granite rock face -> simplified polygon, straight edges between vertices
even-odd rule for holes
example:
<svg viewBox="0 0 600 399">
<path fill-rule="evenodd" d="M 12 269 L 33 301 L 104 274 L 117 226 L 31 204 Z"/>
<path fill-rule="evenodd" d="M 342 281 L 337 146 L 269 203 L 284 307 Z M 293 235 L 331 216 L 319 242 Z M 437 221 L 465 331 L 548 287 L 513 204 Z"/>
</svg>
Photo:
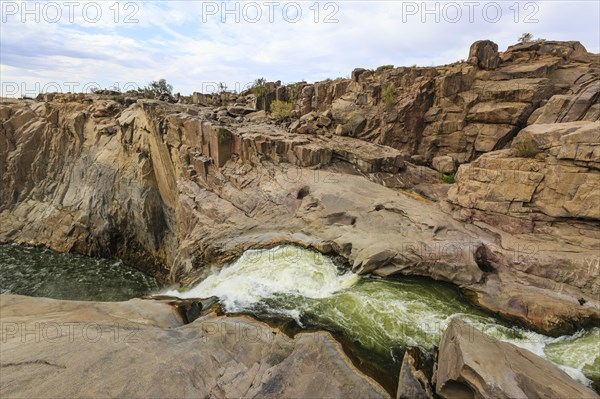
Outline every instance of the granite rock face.
<svg viewBox="0 0 600 399">
<path fill-rule="evenodd" d="M 453 318 L 442 339 L 438 357 L 436 394 L 445 399 L 464 398 L 514 399 L 519 398 L 562 398 L 566 399 L 577 398 L 599 398 L 596 393 L 573 380 L 564 372 L 548 361 L 524 349 L 519 348 L 509 343 L 502 342 L 481 332 L 457 318 Z"/>
<path fill-rule="evenodd" d="M 570 122 L 554 124 L 535 124 L 521 130 L 513 142 L 510 149 L 487 153 L 468 165 L 461 166 L 458 177 L 459 183 L 449 194 L 451 199 L 463 207 L 530 220 L 548 221 L 569 218 L 596 221 L 600 220 L 600 209 L 596 206 L 600 200 L 600 122 Z"/>
<path fill-rule="evenodd" d="M 136 300 L 120 303 L 104 303 L 65 301 L 7 295 L 0 295 L 2 331 L 0 393 L 2 397 L 24 398 L 89 397 L 99 398 L 122 397 L 136 398 L 157 397 L 196 398 L 201 397 L 226 398 L 278 398 L 282 397 L 307 398 L 321 397 L 336 398 L 356 396 L 363 398 L 389 398 L 388 393 L 375 382 L 358 371 L 344 353 L 339 343 L 328 333 L 301 333 L 292 339 L 279 331 L 249 317 L 220 317 L 210 314 L 185 325 L 170 305 L 156 301 Z"/>
<path fill-rule="evenodd" d="M 414 348 L 406 351 L 404 355 L 401 367 L 397 392 L 396 399 L 430 399 L 434 398 L 433 393 L 434 391 L 431 385 L 431 376 L 422 369 L 421 359 L 417 354 L 418 348 L 416 351 Z"/>
<path fill-rule="evenodd" d="M 496 44 L 488 40 L 474 42 L 469 52 L 468 61 L 430 68 L 381 68 L 375 71 L 356 69 L 350 79 L 338 79 L 309 85 L 300 83 L 305 97 L 295 105 L 299 114 L 332 112 L 332 123 L 329 128 L 316 126 L 308 129 L 319 135 L 330 131 L 393 147 L 412 155 L 419 155 L 430 165 L 434 157 L 449 156 L 459 164 L 468 163 L 486 152 L 506 148 L 521 128 L 532 123 L 568 122 L 582 120 L 597 121 L 600 116 L 598 103 L 600 83 L 598 56 L 587 52 L 579 42 L 565 42 L 547 41 L 512 46 L 500 54 Z M 367 120 L 360 129 L 352 128 L 356 120 Z"/>
<path fill-rule="evenodd" d="M 591 292 L 598 293 L 600 289 L 597 279 L 591 277 L 597 265 L 598 237 L 598 225 L 600 218 L 600 122 L 581 121 L 549 124 L 533 124 L 521 130 L 509 149 L 487 153 L 468 165 L 461 165 L 457 175 L 457 184 L 449 190 L 449 200 L 457 206 L 462 217 L 484 221 L 507 233 L 515 235 L 533 234 L 548 237 L 546 246 L 562 237 L 578 237 L 579 245 L 587 250 L 582 252 L 583 258 L 575 254 L 566 262 L 547 259 L 522 266 L 533 274 L 557 279 L 561 272 L 570 284 L 589 288 Z M 577 270 L 587 269 L 590 274 L 581 275 Z M 545 264 L 546 270 L 542 270 L 537 264 Z"/>
</svg>

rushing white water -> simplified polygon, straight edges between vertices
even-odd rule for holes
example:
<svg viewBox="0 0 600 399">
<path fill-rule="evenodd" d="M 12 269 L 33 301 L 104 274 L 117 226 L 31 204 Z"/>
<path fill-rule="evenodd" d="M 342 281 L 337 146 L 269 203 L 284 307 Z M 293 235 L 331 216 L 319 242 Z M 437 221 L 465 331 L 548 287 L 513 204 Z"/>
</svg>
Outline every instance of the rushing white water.
<svg viewBox="0 0 600 399">
<path fill-rule="evenodd" d="M 574 378 L 585 383 L 590 383 L 584 374 L 597 376 L 600 372 L 600 329 L 596 328 L 568 336 L 553 338 L 519 328 L 511 327 L 467 303 L 453 288 L 442 284 L 411 280 L 372 279 L 362 278 L 346 270 L 340 270 L 331 259 L 313 251 L 287 245 L 267 250 L 249 250 L 234 263 L 215 272 L 187 292 L 169 291 L 164 294 L 186 298 L 219 297 L 226 313 L 251 312 L 259 316 L 274 315 L 292 317 L 301 326 L 323 327 L 342 332 L 368 349 L 393 357 L 393 349 L 414 346 L 430 349 L 439 344 L 442 335 L 452 317 L 458 316 L 488 334 L 529 350 L 552 361 Z"/>
<path fill-rule="evenodd" d="M 216 296 L 220 298 L 222 304 L 227 312 L 237 312 L 249 310 L 251 306 L 267 298 L 272 298 L 279 294 L 283 294 L 308 298 L 326 298 L 341 290 L 357 283 L 361 278 L 351 273 L 340 273 L 330 258 L 326 257 L 319 253 L 288 245 L 279 247 L 269 250 L 247 250 L 242 257 L 232 264 L 209 276 L 198 285 L 186 292 L 168 291 L 166 295 L 173 295 L 185 298 L 192 298 Z"/>
</svg>

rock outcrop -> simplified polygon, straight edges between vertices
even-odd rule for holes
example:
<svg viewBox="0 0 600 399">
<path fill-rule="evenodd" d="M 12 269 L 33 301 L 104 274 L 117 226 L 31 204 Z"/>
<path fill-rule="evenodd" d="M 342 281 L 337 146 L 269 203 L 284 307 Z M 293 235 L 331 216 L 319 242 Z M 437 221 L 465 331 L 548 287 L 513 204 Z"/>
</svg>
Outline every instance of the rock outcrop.
<svg viewBox="0 0 600 399">
<path fill-rule="evenodd" d="M 534 228 L 533 222 L 556 221 L 571 219 L 600 221 L 600 209 L 597 205 L 600 201 L 600 122 L 570 122 L 555 124 L 534 124 L 522 130 L 512 143 L 511 149 L 487 153 L 471 163 L 461 167 L 458 175 L 459 183 L 450 190 L 449 198 L 462 207 L 485 212 L 489 215 L 500 215 L 514 218 L 514 223 L 500 226 L 511 232 L 531 232 Z"/>
<path fill-rule="evenodd" d="M 501 342 L 481 332 L 457 318 L 453 318 L 445 333 L 440 344 L 436 378 L 436 392 L 440 397 L 448 399 L 461 398 L 488 398 L 492 399 L 513 398 L 546 398 L 550 399 L 595 398 L 599 397 L 595 392 L 574 381 L 564 372 L 549 362 L 524 349 L 519 348 L 509 343 Z"/>
<path fill-rule="evenodd" d="M 418 349 L 413 348 L 406 351 L 404 355 L 400 371 L 397 393 L 396 399 L 430 399 L 434 398 L 433 389 L 431 385 L 432 376 L 431 373 L 426 373 L 423 369 L 423 363 Z"/>
<path fill-rule="evenodd" d="M 185 325 L 170 305 L 154 301 L 134 300 L 122 303 L 98 303 L 66 301 L 6 295 L 0 295 L 0 310 L 2 331 L 0 393 L 1 397 L 22 398 L 90 397 L 98 398 L 111 397 L 143 398 L 149 397 L 279 398 L 283 397 L 304 398 L 329 397 L 389 398 L 389 394 L 375 382 L 358 371 L 344 353 L 339 343 L 328 333 L 302 333 L 290 338 L 278 330 L 248 317 L 221 317 L 210 314 Z"/>
<path fill-rule="evenodd" d="M 423 162 L 430 164 L 435 157 L 448 156 L 459 164 L 468 163 L 484 153 L 506 147 L 521 128 L 535 120 L 542 123 L 584 120 L 595 121 L 600 117 L 598 102 L 600 82 L 598 56 L 590 53 L 578 42 L 561 42 L 549 41 L 510 46 L 507 51 L 500 53 L 496 44 L 488 40 L 475 42 L 470 48 L 468 61 L 432 68 L 381 68 L 375 71 L 356 69 L 350 79 L 338 79 L 309 85 L 301 82 L 302 97 L 296 101 L 296 109 L 299 115 L 330 112 L 333 120 L 329 126 L 305 124 L 292 125 L 292 130 L 300 127 L 320 135 L 330 131 L 397 148 Z"/>
<path fill-rule="evenodd" d="M 522 287 L 512 285 L 509 278 L 502 278 L 508 269 L 528 274 L 528 279 L 544 278 L 557 282 L 553 288 L 560 293 L 565 287 L 574 286 L 596 295 L 600 292 L 600 283 L 597 278 L 599 269 L 600 175 L 598 168 L 600 161 L 600 122 L 581 121 L 549 124 L 533 124 L 520 131 L 509 149 L 487 153 L 468 165 L 461 165 L 457 175 L 457 183 L 449 190 L 449 200 L 458 206 L 454 208 L 456 218 L 493 225 L 498 235 L 517 240 L 521 237 L 532 236 L 539 238 L 528 254 L 523 253 L 523 257 L 506 258 L 492 250 L 486 257 L 496 259 L 495 270 L 498 285 L 506 295 L 505 301 L 512 300 L 514 305 L 509 312 L 500 312 L 508 316 L 526 312 L 531 317 L 552 325 L 553 316 L 532 303 L 526 304 L 521 301 L 527 294 L 515 295 Z M 578 247 L 569 257 L 556 256 L 555 248 L 559 245 L 566 251 L 574 244 Z M 485 302 L 498 302 L 497 298 L 477 300 Z"/>
<path fill-rule="evenodd" d="M 469 54 L 468 62 L 482 69 L 492 70 L 497 68 L 500 61 L 497 44 L 488 40 L 484 40 L 473 43 L 470 49 Z"/>
</svg>

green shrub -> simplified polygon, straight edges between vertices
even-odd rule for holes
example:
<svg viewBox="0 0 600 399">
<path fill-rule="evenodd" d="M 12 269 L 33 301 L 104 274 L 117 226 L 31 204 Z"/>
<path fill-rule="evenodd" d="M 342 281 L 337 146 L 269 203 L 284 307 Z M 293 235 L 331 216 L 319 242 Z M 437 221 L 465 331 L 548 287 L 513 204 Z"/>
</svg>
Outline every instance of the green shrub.
<svg viewBox="0 0 600 399">
<path fill-rule="evenodd" d="M 184 161 L 187 166 L 191 165 L 191 158 L 189 153 L 185 153 L 184 156 Z"/>
<path fill-rule="evenodd" d="M 294 106 L 291 102 L 287 102 L 276 100 L 271 103 L 270 108 L 270 113 L 273 118 L 277 120 L 283 120 L 291 117 L 294 110 Z"/>
<path fill-rule="evenodd" d="M 530 33 L 524 33 L 519 37 L 518 41 L 521 43 L 527 43 L 532 41 L 533 39 L 533 35 Z"/>
<path fill-rule="evenodd" d="M 376 73 L 379 73 L 386 70 L 392 69 L 395 67 L 392 65 L 383 65 L 376 68 Z"/>
<path fill-rule="evenodd" d="M 445 174 L 440 172 L 440 177 L 443 182 L 447 184 L 453 184 L 456 182 L 455 177 L 455 173 Z"/>
<path fill-rule="evenodd" d="M 540 42 L 544 42 L 547 40 L 544 38 L 534 38 L 532 34 L 530 33 L 523 33 L 519 39 L 518 40 L 519 43 Z"/>
<path fill-rule="evenodd" d="M 266 95 L 268 91 L 267 83 L 266 79 L 262 78 L 258 78 L 253 83 L 250 88 L 250 92 L 256 97 L 257 101 L 257 108 L 266 110 L 267 108 Z"/>
<path fill-rule="evenodd" d="M 539 152 L 536 144 L 531 135 L 526 133 L 522 136 L 515 139 L 511 148 L 512 152 L 516 157 L 527 158 L 534 158 Z"/>
<path fill-rule="evenodd" d="M 301 92 L 300 87 L 302 86 L 298 83 L 294 83 L 287 86 L 286 90 L 287 94 L 288 100 L 293 103 L 300 97 Z"/>
<path fill-rule="evenodd" d="M 173 86 L 167 83 L 165 79 L 159 79 L 161 80 L 151 82 L 144 88 L 139 90 L 145 94 L 149 94 L 153 96 L 168 95 L 172 95 Z"/>
<path fill-rule="evenodd" d="M 389 112 L 394 109 L 395 101 L 395 88 L 394 84 L 391 84 L 384 90 L 383 95 L 383 99 L 385 107 L 385 112 Z"/>
<path fill-rule="evenodd" d="M 262 97 L 262 96 L 266 95 L 267 91 L 267 85 L 266 79 L 262 78 L 257 78 L 254 82 L 250 88 L 251 92 L 258 98 Z"/>
</svg>

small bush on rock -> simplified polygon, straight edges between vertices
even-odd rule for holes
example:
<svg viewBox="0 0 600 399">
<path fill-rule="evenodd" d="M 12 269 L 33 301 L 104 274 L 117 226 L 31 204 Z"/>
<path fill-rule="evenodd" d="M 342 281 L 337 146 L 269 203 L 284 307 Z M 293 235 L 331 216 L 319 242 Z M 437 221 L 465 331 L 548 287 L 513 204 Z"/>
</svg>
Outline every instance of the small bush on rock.
<svg viewBox="0 0 600 399">
<path fill-rule="evenodd" d="M 455 173 L 445 174 L 440 172 L 440 177 L 443 182 L 447 184 L 453 184 L 456 182 L 455 177 Z"/>
<path fill-rule="evenodd" d="M 532 41 L 533 39 L 533 35 L 530 33 L 524 33 L 519 37 L 518 41 L 521 43 L 527 43 Z"/>
<path fill-rule="evenodd" d="M 394 84 L 390 84 L 384 91 L 383 94 L 383 98 L 386 112 L 390 112 L 394 107 L 395 103 L 395 98 L 394 94 L 395 88 Z"/>
<path fill-rule="evenodd" d="M 279 120 L 283 120 L 291 117 L 294 110 L 294 106 L 291 102 L 287 102 L 276 100 L 271 103 L 270 107 L 271 111 L 271 115 L 274 119 Z"/>
<path fill-rule="evenodd" d="M 383 65 L 376 68 L 376 73 L 379 73 L 385 70 L 393 69 L 395 67 L 392 65 Z"/>
</svg>

